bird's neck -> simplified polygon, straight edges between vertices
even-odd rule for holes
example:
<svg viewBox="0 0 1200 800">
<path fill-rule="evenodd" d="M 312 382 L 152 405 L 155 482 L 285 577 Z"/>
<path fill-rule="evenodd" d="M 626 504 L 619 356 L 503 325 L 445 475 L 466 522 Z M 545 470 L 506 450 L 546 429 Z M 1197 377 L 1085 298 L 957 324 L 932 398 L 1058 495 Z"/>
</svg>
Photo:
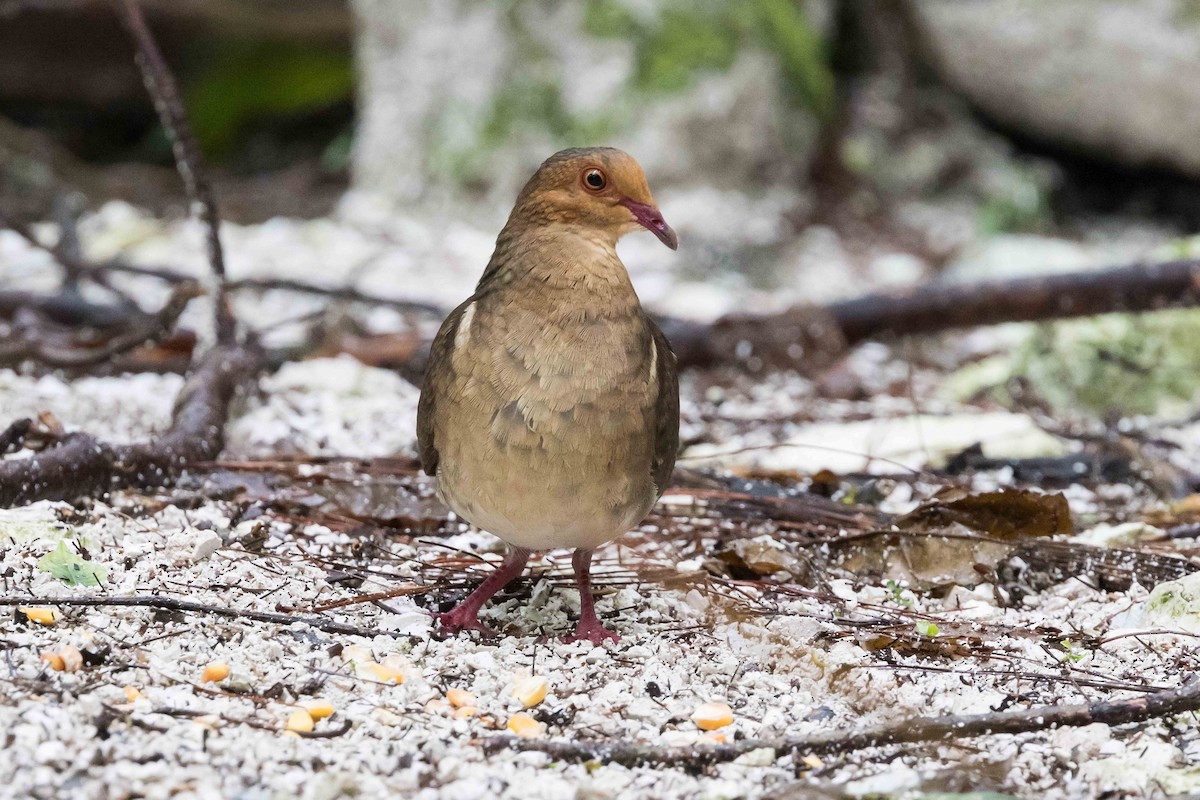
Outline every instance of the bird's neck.
<svg viewBox="0 0 1200 800">
<path fill-rule="evenodd" d="M 583 291 L 632 296 L 637 301 L 628 274 L 616 251 L 616 236 L 606 231 L 566 224 L 545 224 L 533 228 L 516 226 L 510 222 L 499 235 L 494 253 L 478 287 L 480 291 L 505 286 L 527 286 L 540 292 L 555 291 Z"/>
</svg>

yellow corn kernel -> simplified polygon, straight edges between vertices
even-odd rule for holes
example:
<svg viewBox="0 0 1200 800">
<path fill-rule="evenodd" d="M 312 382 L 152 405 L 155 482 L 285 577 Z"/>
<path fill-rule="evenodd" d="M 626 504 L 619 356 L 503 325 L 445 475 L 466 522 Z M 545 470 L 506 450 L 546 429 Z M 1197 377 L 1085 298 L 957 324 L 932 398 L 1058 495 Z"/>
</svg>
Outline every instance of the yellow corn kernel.
<svg viewBox="0 0 1200 800">
<path fill-rule="evenodd" d="M 362 673 L 369 679 L 388 684 L 399 684 L 403 683 L 403 677 L 402 673 L 387 666 L 373 662 L 369 662 L 362 665 Z"/>
<path fill-rule="evenodd" d="M 518 699 L 525 708 L 531 708 L 544 700 L 547 694 L 548 682 L 546 678 L 538 676 L 532 676 L 527 678 L 519 679 L 514 685 L 513 695 Z"/>
<path fill-rule="evenodd" d="M 202 672 L 201 681 L 205 683 L 212 682 L 219 682 L 225 680 L 230 674 L 230 669 L 229 665 L 223 662 L 214 662 L 207 665 Z"/>
<path fill-rule="evenodd" d="M 53 625 L 57 620 L 59 615 L 57 611 L 51 608 L 33 607 L 19 607 L 18 609 L 29 621 L 44 625 Z"/>
<path fill-rule="evenodd" d="M 330 701 L 323 699 L 313 699 L 302 702 L 300 705 L 314 721 L 332 716 L 335 712 L 334 707 Z"/>
<path fill-rule="evenodd" d="M 815 769 L 824 765 L 820 758 L 810 754 L 802 757 L 801 760 L 803 764 L 811 769 Z"/>
<path fill-rule="evenodd" d="M 141 692 L 135 687 L 131 685 L 126 685 L 123 689 L 127 702 L 134 702 L 142 697 Z"/>
<path fill-rule="evenodd" d="M 40 654 L 40 661 L 46 662 L 54 671 L 64 671 L 65 667 L 64 661 L 61 655 L 57 652 L 50 651 L 46 651 Z"/>
<path fill-rule="evenodd" d="M 464 719 L 472 717 L 478 714 L 478 708 L 474 706 L 468 705 L 456 708 L 453 714 L 453 718 L 458 719 Z"/>
<path fill-rule="evenodd" d="M 59 649 L 58 653 L 63 663 L 63 669 L 67 672 L 74 672 L 80 670 L 83 665 L 83 659 L 81 651 L 76 647 L 72 645 L 67 645 Z"/>
<path fill-rule="evenodd" d="M 428 713 L 439 714 L 449 709 L 447 701 L 439 697 L 435 697 L 426 702 L 424 709 Z"/>
<path fill-rule="evenodd" d="M 529 715 L 524 713 L 516 713 L 510 717 L 507 723 L 507 729 L 517 736 L 524 738 L 538 738 L 542 736 L 542 725 Z"/>
<path fill-rule="evenodd" d="M 691 720 L 700 728 L 707 731 L 715 730 L 733 723 L 733 711 L 727 704 L 719 702 L 710 702 L 699 705 L 691 716 Z"/>
<path fill-rule="evenodd" d="M 476 705 L 476 696 L 470 692 L 460 689 L 454 688 L 447 691 L 446 698 L 452 707 L 460 708 Z"/>
<path fill-rule="evenodd" d="M 314 727 L 314 720 L 307 710 L 299 709 L 292 712 L 287 721 L 286 726 L 286 731 L 297 732 L 311 732 Z"/>
<path fill-rule="evenodd" d="M 710 731 L 704 734 L 704 739 L 715 744 L 724 744 L 728 742 L 728 738 L 725 733 L 717 731 Z"/>
</svg>

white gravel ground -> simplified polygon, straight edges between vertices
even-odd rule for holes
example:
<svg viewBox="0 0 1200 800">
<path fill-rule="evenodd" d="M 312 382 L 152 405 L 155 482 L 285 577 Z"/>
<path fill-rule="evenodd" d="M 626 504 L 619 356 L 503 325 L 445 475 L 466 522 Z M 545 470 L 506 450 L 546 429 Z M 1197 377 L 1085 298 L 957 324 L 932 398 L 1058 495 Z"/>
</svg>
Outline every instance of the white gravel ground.
<svg viewBox="0 0 1200 800">
<path fill-rule="evenodd" d="M 495 643 L 431 637 L 427 599 L 419 594 L 344 605 L 322 613 L 327 618 L 388 633 L 369 638 L 259 622 L 131 608 L 69 608 L 49 627 L 26 622 L 6 609 L 0 625 L 0 796 L 47 798 L 597 798 L 918 797 L 924 792 L 989 789 L 1024 798 L 1157 797 L 1200 791 L 1200 723 L 1192 716 L 1114 730 L 1104 725 L 933 745 L 895 747 L 798 762 L 761 751 L 706 771 L 556 762 L 536 753 L 484 755 L 477 742 L 498 733 L 521 707 L 512 695 L 513 681 L 532 674 L 548 680 L 547 698 L 530 710 L 544 736 L 566 739 L 613 737 L 660 745 L 851 730 L 912 716 L 978 712 L 1130 696 L 1090 682 L 1176 686 L 1196 669 L 1196 638 L 1182 633 L 1116 637 L 1148 589 L 1104 593 L 1074 579 L 1002 607 L 989 589 L 955 589 L 946 599 L 844 580 L 812 596 L 791 596 L 710 580 L 704 569 L 707 535 L 668 537 L 650 525 L 600 554 L 596 578 L 621 643 L 602 647 L 539 640 L 568 630 L 578 608 L 566 553 L 553 553 L 535 566 L 530 602 L 492 605 L 487 619 L 508 634 Z M 0 595 L 168 595 L 217 606 L 309 616 L 330 603 L 434 581 L 444 568 L 460 576 L 478 554 L 498 560 L 496 540 L 471 530 L 430 538 L 294 524 L 270 512 L 257 521 L 230 520 L 231 503 L 209 498 L 186 508 L 130 493 L 78 508 L 48 503 L 0 514 Z M 723 462 L 734 469 L 895 471 L 980 440 L 1003 456 L 1062 451 L 1062 441 L 1041 434 L 1021 415 L 928 400 L 919 432 L 911 433 L 912 397 L 814 402 L 812 384 L 795 376 L 776 376 L 753 388 L 684 381 L 685 438 L 704 439 L 687 466 L 713 465 L 712 454 L 745 450 Z M 411 456 L 417 391 L 400 377 L 344 358 L 290 365 L 267 379 L 230 429 L 229 460 L 300 455 Z M 279 222 L 228 233 L 231 267 L 240 275 L 278 270 L 337 282 L 367 260 L 363 288 L 399 294 L 418 286 L 440 304 L 465 295 L 487 253 L 489 238 L 475 232 L 435 238 L 415 221 L 386 249 L 361 230 L 333 222 Z M 49 409 L 67 426 L 120 442 L 138 439 L 165 425 L 180 378 L 153 375 L 65 380 L 0 371 L 0 421 Z M 190 227 L 162 229 L 115 205 L 85 226 L 91 248 L 177 266 L 197 265 Z M 875 648 L 847 622 L 930 614 L 947 637 L 974 624 L 991 654 L 896 654 Z M 109 576 L 102 588 L 69 587 L 38 568 L 38 560 L 64 540 L 80 543 Z M 0 276 L 16 285 L 48 287 L 45 262 L 0 232 Z M 238 305 L 245 317 L 267 325 L 314 308 L 317 303 L 274 292 Z M 1078 519 L 1100 516 L 1107 496 L 1121 497 L 1134 512 L 1155 506 L 1142 490 L 1101 493 L 1074 486 L 1067 494 Z M 296 738 L 283 730 L 297 702 L 326 698 L 336 711 L 315 725 L 330 738 Z M 689 720 L 699 703 L 727 702 L 734 722 L 709 735 Z M 889 353 L 867 347 L 853 358 L 867 380 L 887 384 Z M 57 672 L 39 657 L 72 644 L 85 654 L 81 670 Z M 450 688 L 474 693 L 478 713 L 458 719 L 444 700 Z M 896 512 L 912 507 L 914 490 L 901 482 L 886 507 Z M 737 305 L 749 295 L 709 293 L 708 312 Z M 415 282 L 435 250 L 445 271 L 438 281 Z M 367 576 L 357 590 L 335 580 L 335 570 L 349 567 Z M 229 678 L 203 684 L 202 672 L 216 661 L 230 665 Z M 269 534 L 261 550 L 244 544 L 256 524 Z M 373 663 L 399 674 L 399 683 L 382 683 Z M 136 285 L 152 305 L 156 288 L 145 280 Z M 1017 434 L 1024 449 L 1007 451 Z"/>
</svg>

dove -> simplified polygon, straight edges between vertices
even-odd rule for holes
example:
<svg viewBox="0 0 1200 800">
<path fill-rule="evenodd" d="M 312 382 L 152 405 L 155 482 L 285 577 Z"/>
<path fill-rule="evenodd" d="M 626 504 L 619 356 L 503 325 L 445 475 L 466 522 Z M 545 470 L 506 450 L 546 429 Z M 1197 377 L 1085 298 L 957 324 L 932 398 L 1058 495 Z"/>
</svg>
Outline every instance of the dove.
<svg viewBox="0 0 1200 800">
<path fill-rule="evenodd" d="M 676 358 L 666 337 L 644 311 L 615 245 L 624 234 L 646 229 L 674 251 L 678 239 L 656 206 L 641 166 L 618 148 L 563 149 L 542 163 L 519 194 L 474 293 L 446 318 L 432 344 L 418 407 L 418 443 L 423 470 L 436 478 L 438 496 L 460 517 L 509 544 L 505 560 L 461 604 L 436 617 L 441 629 L 495 635 L 477 617 L 488 600 L 521 573 L 533 552 L 570 547 L 581 608 L 576 630 L 564 641 L 615 642 L 620 637 L 599 622 L 591 592 L 590 566 L 594 550 L 639 525 L 669 484 L 679 439 L 679 397 Z"/>
</svg>

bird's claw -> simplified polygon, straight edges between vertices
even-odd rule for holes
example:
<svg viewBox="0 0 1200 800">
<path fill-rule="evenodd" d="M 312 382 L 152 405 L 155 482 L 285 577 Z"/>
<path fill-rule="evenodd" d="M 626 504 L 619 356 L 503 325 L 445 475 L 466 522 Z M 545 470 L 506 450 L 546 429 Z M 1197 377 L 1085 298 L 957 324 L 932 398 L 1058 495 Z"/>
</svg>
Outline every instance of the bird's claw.
<svg viewBox="0 0 1200 800">
<path fill-rule="evenodd" d="M 597 619 L 591 623 L 580 622 L 573 634 L 562 637 L 561 642 L 570 643 L 581 641 L 587 641 L 596 646 L 602 646 L 605 641 L 620 642 L 620 636 L 615 632 L 604 627 Z"/>
<path fill-rule="evenodd" d="M 497 638 L 499 634 L 495 630 L 480 622 L 476 612 L 472 613 L 461 608 L 455 608 L 448 612 L 434 615 L 435 621 L 440 629 L 449 634 L 453 634 L 463 631 L 474 631 L 479 633 L 482 638 L 488 639 Z"/>
</svg>

